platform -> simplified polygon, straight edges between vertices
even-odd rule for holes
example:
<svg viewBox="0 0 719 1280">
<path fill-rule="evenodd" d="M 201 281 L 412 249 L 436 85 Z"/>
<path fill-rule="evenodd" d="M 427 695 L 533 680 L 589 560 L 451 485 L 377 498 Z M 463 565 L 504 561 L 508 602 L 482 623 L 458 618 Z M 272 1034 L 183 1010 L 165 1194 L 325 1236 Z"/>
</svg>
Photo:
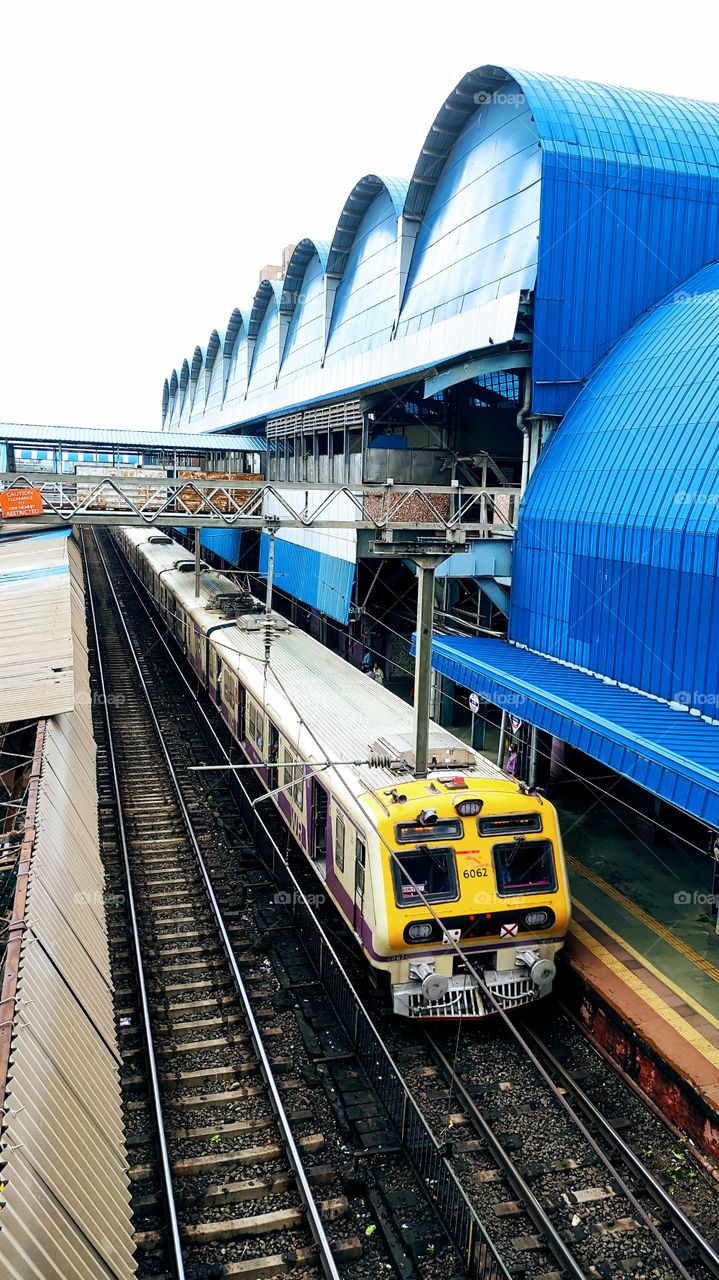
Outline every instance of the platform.
<svg viewBox="0 0 719 1280">
<path fill-rule="evenodd" d="M 709 1154 L 719 1157 L 719 951 L 709 933 L 697 927 L 695 890 L 678 890 L 692 896 L 691 904 L 670 900 L 674 918 L 663 895 L 662 880 L 672 872 L 646 877 L 640 891 L 641 859 L 633 859 L 634 892 L 631 897 L 572 853 L 567 854 L 573 897 L 573 922 L 564 952 L 565 986 L 577 1011 L 601 1043 L 667 1116 Z"/>
</svg>

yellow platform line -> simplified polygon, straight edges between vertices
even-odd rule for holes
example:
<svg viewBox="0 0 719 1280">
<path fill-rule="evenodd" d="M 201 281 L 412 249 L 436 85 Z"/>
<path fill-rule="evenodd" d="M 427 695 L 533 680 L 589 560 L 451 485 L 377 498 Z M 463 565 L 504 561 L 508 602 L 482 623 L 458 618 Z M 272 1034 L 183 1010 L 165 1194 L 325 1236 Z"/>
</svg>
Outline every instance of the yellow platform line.
<svg viewBox="0 0 719 1280">
<path fill-rule="evenodd" d="M 694 1028 L 658 994 L 651 990 L 646 984 L 574 919 L 570 927 L 573 934 L 614 973 L 623 980 L 630 989 L 640 995 L 643 1001 L 658 1014 L 705 1058 L 714 1066 L 719 1068 L 719 1049 Z M 659 972 L 615 934 L 581 905 L 582 911 L 633 955 L 653 974 L 713 1026 L 719 1028 L 719 1021 Z"/>
<path fill-rule="evenodd" d="M 719 968 L 682 940 L 678 938 L 665 926 L 639 907 L 613 886 L 609 884 L 573 856 L 565 853 L 566 860 L 569 865 L 648 927 L 687 959 L 696 967 L 719 983 Z"/>
</svg>

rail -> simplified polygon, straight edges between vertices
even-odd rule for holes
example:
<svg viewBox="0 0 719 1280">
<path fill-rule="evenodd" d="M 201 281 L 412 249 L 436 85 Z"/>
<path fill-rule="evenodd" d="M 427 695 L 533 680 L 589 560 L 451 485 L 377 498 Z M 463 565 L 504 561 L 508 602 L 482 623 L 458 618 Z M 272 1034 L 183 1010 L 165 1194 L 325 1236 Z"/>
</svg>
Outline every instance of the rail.
<svg viewBox="0 0 719 1280">
<path fill-rule="evenodd" d="M 390 480 L 382 485 L 342 485 L 278 482 L 261 479 L 225 480 L 172 477 L 77 474 L 72 475 L 25 472 L 0 473 L 0 493 L 31 488 L 41 493 L 43 512 L 32 517 L 33 528 L 59 522 L 72 525 L 116 525 L 262 528 L 308 528 L 369 530 L 381 536 L 404 531 L 438 534 L 461 545 L 467 537 L 512 537 L 517 523 L 520 489 L 511 486 L 493 487 L 394 485 Z"/>
<path fill-rule="evenodd" d="M 215 920 L 219 937 L 243 1008 L 243 1014 L 278 1123 L 289 1161 L 293 1170 L 323 1271 L 328 1280 L 339 1280 L 339 1271 L 300 1155 L 270 1062 L 214 891 L 211 881 L 152 702 L 102 550 L 98 544 L 98 551 L 138 680 L 148 708 L 174 789 L 177 801 Z M 179 1280 L 185 1275 L 180 1234 L 172 1182 L 171 1166 L 160 1097 L 159 1082 L 152 1039 L 149 1009 L 122 812 L 100 648 L 92 593 L 88 588 L 108 736 L 108 746 L 117 801 L 117 811 L 128 890 L 128 896 L 144 1023 L 147 1030 L 147 1044 L 155 1114 L 157 1123 L 163 1174 L 168 1201 L 174 1262 Z"/>
</svg>

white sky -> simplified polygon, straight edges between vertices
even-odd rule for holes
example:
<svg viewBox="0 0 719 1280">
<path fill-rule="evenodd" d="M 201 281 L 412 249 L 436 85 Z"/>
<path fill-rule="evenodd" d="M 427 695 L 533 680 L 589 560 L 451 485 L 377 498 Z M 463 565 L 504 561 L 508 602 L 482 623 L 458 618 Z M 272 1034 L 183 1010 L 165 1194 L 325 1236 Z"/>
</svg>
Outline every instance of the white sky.
<svg viewBox="0 0 719 1280">
<path fill-rule="evenodd" d="M 329 239 L 345 196 L 366 172 L 408 177 L 435 112 L 462 74 L 481 63 L 494 62 L 710 99 L 719 99 L 716 30 L 710 6 L 687 0 L 679 7 L 608 0 L 592 9 L 559 0 L 528 4 L 367 0 L 354 4 L 268 0 L 142 0 L 41 0 L 4 7 L 1 87 L 3 180 L 0 295 L 0 421 L 160 428 L 162 382 L 216 328 L 223 329 L 235 305 L 250 306 L 262 264 L 278 261 L 282 246 L 308 234 Z"/>
</svg>

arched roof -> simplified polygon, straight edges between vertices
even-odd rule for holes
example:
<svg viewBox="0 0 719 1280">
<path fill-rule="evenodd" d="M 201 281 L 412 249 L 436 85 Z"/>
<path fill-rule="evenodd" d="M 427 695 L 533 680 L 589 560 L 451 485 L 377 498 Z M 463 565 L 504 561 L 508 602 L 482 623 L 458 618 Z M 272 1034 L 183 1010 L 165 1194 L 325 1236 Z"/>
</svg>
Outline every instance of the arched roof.
<svg viewBox="0 0 719 1280">
<path fill-rule="evenodd" d="M 196 383 L 204 364 L 205 354 L 203 350 L 200 346 L 196 346 L 194 351 L 190 369 L 190 381 Z"/>
<path fill-rule="evenodd" d="M 256 291 L 249 319 L 248 330 L 248 336 L 251 340 L 256 338 L 268 307 L 273 297 L 279 309 L 282 294 L 283 282 L 274 280 L 262 280 Z"/>
<path fill-rule="evenodd" d="M 212 371 L 216 358 L 222 349 L 223 341 L 222 335 L 217 330 L 213 330 L 207 344 L 205 362 L 205 367 L 208 373 Z"/>
<path fill-rule="evenodd" d="M 365 212 L 374 199 L 384 190 L 390 197 L 397 217 L 401 216 L 406 196 L 408 184 L 404 179 L 386 178 L 373 174 L 364 176 L 353 188 L 345 202 L 334 233 L 327 260 L 327 270 L 330 275 L 342 276 L 358 230 Z"/>
<path fill-rule="evenodd" d="M 542 148 L 568 155 L 575 163 L 579 158 L 637 164 L 678 172 L 699 172 L 719 162 L 719 105 L 667 95 L 488 64 L 464 75 L 439 109 L 422 147 L 409 185 L 404 211 L 407 216 L 421 219 L 430 201 L 432 192 L 446 159 L 470 115 L 494 97 L 517 91 L 520 108 L 528 105 Z"/>
<path fill-rule="evenodd" d="M 184 398 L 190 379 L 190 365 L 187 359 L 185 358 L 181 367 L 180 379 L 179 386 L 181 394 Z"/>
<path fill-rule="evenodd" d="M 230 316 L 225 333 L 224 341 L 223 354 L 225 358 L 231 357 L 236 341 L 241 330 L 248 331 L 249 325 L 249 312 L 243 309 L 235 308 Z"/>
<path fill-rule="evenodd" d="M 165 421 L 169 404 L 170 392 L 168 379 L 166 378 L 163 385 L 162 402 L 162 420 Z"/>
<path fill-rule="evenodd" d="M 521 644 L 665 699 L 706 709 L 701 696 L 719 687 L 719 503 L 719 262 L 700 270 L 644 315 L 598 366 L 540 458 L 524 498 L 513 559 L 513 587 L 509 635 Z M 536 610 L 538 596 L 546 603 Z"/>
<path fill-rule="evenodd" d="M 171 397 L 175 398 L 179 385 L 179 378 L 176 369 L 173 369 L 170 379 L 169 388 Z"/>
<path fill-rule="evenodd" d="M 330 249 L 329 242 L 304 237 L 295 247 L 290 258 L 284 280 L 280 302 L 280 310 L 285 314 L 292 314 L 296 305 L 308 264 L 313 257 L 317 256 L 323 272 L 326 272 Z"/>
</svg>

